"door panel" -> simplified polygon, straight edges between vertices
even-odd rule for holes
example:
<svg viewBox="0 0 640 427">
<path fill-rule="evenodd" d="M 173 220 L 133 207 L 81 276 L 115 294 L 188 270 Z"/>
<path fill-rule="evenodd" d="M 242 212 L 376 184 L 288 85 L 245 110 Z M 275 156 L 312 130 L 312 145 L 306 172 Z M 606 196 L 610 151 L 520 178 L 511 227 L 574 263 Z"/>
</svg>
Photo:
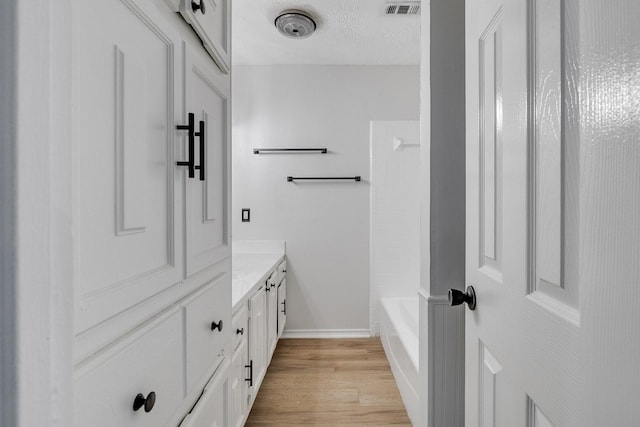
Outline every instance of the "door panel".
<svg viewBox="0 0 640 427">
<path fill-rule="evenodd" d="M 467 175 L 467 237 L 466 274 L 468 283 L 474 286 L 477 294 L 477 309 L 466 314 L 466 426 L 579 425 L 580 327 L 577 303 L 576 262 L 572 255 L 577 247 L 576 236 L 568 225 L 578 220 L 574 194 L 573 164 L 575 115 L 561 112 L 571 110 L 575 101 L 567 82 L 572 71 L 566 64 L 574 61 L 572 45 L 577 29 L 572 26 L 573 1 L 521 0 L 466 0 Z"/>
<path fill-rule="evenodd" d="M 178 63 L 175 54 L 179 41 L 154 7 L 127 0 L 92 3 L 74 1 L 73 35 L 73 106 L 74 224 L 77 310 L 76 315 L 76 332 L 80 332 L 179 282 L 182 275 L 182 234 L 181 230 L 182 212 L 175 207 L 182 195 L 178 177 L 174 172 L 174 125 L 176 117 L 175 101 L 183 94 L 176 80 Z"/>
<path fill-rule="evenodd" d="M 205 164 L 205 181 L 200 180 L 197 172 L 195 178 L 186 178 L 186 188 L 187 208 L 186 212 L 187 226 L 187 275 L 190 276 L 230 255 L 229 236 L 229 177 L 229 167 L 230 113 L 228 100 L 230 91 L 229 76 L 222 73 L 209 58 L 191 51 L 187 50 L 185 75 L 188 98 L 187 113 L 195 113 L 196 130 L 200 121 L 204 121 L 205 137 L 205 153 L 200 153 L 198 137 L 196 137 L 196 165 Z"/>
</svg>

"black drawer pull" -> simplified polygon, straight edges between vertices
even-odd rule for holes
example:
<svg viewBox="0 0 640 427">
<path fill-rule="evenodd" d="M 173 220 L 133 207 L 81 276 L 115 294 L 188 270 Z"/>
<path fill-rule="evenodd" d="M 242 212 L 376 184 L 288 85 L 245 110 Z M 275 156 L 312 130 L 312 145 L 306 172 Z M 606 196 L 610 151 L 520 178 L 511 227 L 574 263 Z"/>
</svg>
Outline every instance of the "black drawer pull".
<svg viewBox="0 0 640 427">
<path fill-rule="evenodd" d="M 144 395 L 141 393 L 137 394 L 134 400 L 133 405 L 133 410 L 137 412 L 140 408 L 144 407 L 144 411 L 148 413 L 152 410 L 155 404 L 156 400 L 156 396 L 155 392 L 151 391 L 145 399 Z"/>
<path fill-rule="evenodd" d="M 249 386 L 252 387 L 253 385 L 253 361 L 252 359 L 249 363 L 249 365 L 245 365 L 245 368 L 249 368 L 250 371 L 249 378 L 245 379 L 245 381 L 249 382 Z"/>
<path fill-rule="evenodd" d="M 240 335 L 244 335 L 244 328 L 240 328 L 242 329 L 237 329 L 236 334 Z"/>
<path fill-rule="evenodd" d="M 217 329 L 221 332 L 223 328 L 223 320 L 220 320 L 220 321 L 216 323 L 214 320 L 211 324 L 211 330 L 214 331 Z"/>
<path fill-rule="evenodd" d="M 283 309 L 280 311 L 286 315 L 286 300 L 284 300 L 281 304 L 283 305 Z"/>
</svg>

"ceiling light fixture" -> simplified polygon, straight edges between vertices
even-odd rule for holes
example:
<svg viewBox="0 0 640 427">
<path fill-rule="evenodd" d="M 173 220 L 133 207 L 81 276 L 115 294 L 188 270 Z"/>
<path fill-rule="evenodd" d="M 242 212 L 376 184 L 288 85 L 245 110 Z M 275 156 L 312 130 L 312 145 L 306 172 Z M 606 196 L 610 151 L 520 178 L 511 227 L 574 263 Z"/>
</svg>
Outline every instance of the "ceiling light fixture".
<svg viewBox="0 0 640 427">
<path fill-rule="evenodd" d="M 280 33 L 289 38 L 300 39 L 309 37 L 316 30 L 316 23 L 310 15 L 305 12 L 298 10 L 286 10 L 279 15 L 275 20 L 275 25 Z"/>
</svg>

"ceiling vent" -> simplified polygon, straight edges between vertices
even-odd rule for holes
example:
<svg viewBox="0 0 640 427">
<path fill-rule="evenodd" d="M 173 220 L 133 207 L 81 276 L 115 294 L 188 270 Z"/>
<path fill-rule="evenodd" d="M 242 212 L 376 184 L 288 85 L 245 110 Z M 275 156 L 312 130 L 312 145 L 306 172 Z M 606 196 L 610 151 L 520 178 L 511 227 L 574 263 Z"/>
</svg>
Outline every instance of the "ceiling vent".
<svg viewBox="0 0 640 427">
<path fill-rule="evenodd" d="M 400 3 L 387 3 L 386 8 L 386 15 L 419 15 L 421 6 L 420 7 L 420 2 L 404 2 Z"/>
</svg>

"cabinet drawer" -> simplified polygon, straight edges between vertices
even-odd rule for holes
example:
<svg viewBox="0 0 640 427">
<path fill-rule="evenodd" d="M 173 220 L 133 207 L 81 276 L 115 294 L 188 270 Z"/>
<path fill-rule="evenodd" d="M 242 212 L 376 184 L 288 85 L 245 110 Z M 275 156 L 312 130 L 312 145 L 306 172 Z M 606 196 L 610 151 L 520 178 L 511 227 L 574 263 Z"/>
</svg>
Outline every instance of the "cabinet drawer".
<svg viewBox="0 0 640 427">
<path fill-rule="evenodd" d="M 246 304 L 237 309 L 233 316 L 232 323 L 232 328 L 231 333 L 233 337 L 233 343 L 232 347 L 234 350 L 239 346 L 241 342 L 246 340 L 248 335 L 248 314 Z"/>
<path fill-rule="evenodd" d="M 204 46 L 223 72 L 228 73 L 230 69 L 229 55 L 230 51 L 230 0 L 181 0 L 180 12 L 184 18 L 193 28 L 203 42 Z"/>
<path fill-rule="evenodd" d="M 182 320 L 177 308 L 127 338 L 115 349 L 97 357 L 80 369 L 76 376 L 74 407 L 74 426 L 110 427 L 115 426 L 156 427 L 168 425 L 182 402 L 183 397 Z M 134 411 L 133 407 L 135 398 L 139 393 L 146 397 L 153 391 L 155 394 L 155 403 L 150 412 L 146 412 L 144 407 Z"/>
<path fill-rule="evenodd" d="M 202 396 L 191 412 L 186 416 L 179 427 L 228 427 L 228 369 L 229 363 L 226 359 L 224 362 L 204 389 Z"/>
<path fill-rule="evenodd" d="M 187 390 L 189 394 L 195 387 L 199 387 L 203 378 L 219 361 L 218 357 L 226 344 L 231 338 L 231 285 L 229 273 L 224 273 L 221 277 L 188 299 L 183 305 L 185 322 L 186 356 L 188 361 L 187 368 Z"/>
</svg>

